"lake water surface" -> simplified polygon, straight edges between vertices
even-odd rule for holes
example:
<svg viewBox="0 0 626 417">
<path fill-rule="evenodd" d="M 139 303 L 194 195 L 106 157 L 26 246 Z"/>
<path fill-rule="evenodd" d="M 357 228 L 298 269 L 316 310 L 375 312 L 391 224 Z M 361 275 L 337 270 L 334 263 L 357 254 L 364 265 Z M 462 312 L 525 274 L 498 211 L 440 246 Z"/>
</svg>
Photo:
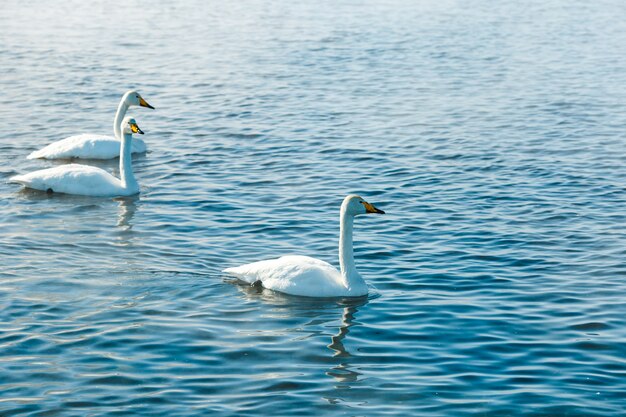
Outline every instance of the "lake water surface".
<svg viewBox="0 0 626 417">
<path fill-rule="evenodd" d="M 617 416 L 626 414 L 626 5 L 621 1 L 303 1 L 70 1 L 60 2 L 4 0 L 0 12 L 0 416 L 408 416 Z M 142 191 L 137 198 L 90 198 L 26 191 L 6 182 L 10 176 L 65 162 L 26 160 L 29 152 L 69 135 L 86 132 L 108 134 L 120 96 L 136 87 L 157 110 L 132 109 L 151 151 L 133 160 Z M 360 216 L 355 222 L 356 265 L 372 287 L 369 298 L 318 300 L 286 296 L 229 282 L 220 271 L 230 266 L 291 253 L 315 256 L 337 265 L 338 217 L 342 198 L 356 192 L 388 213 L 384 216 Z M 91 163 L 117 173 L 117 160 Z"/>
</svg>

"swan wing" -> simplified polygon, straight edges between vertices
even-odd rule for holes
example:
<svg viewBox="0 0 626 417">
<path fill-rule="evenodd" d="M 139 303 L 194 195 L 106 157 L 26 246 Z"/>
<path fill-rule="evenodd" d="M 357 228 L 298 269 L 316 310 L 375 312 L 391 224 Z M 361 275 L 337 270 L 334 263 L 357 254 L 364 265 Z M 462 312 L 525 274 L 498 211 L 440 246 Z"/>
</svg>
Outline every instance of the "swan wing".
<svg viewBox="0 0 626 417">
<path fill-rule="evenodd" d="M 134 137 L 133 136 L 132 143 L 131 153 L 144 153 L 147 151 L 147 147 L 145 143 L 142 139 Z"/>
<path fill-rule="evenodd" d="M 45 191 L 50 191 L 71 194 L 91 196 L 108 196 L 123 195 L 127 193 L 122 186 L 119 180 L 107 172 L 99 168 L 91 166 L 75 164 L 69 164 L 46 169 L 40 170 L 10 178 L 9 182 L 18 183 L 30 188 Z"/>
<path fill-rule="evenodd" d="M 340 272 L 330 264 L 321 260 L 305 256 L 290 255 L 275 259 L 260 261 L 224 270 L 224 272 L 250 284 L 260 281 L 263 287 L 273 290 L 294 295 L 317 297 L 333 297 L 347 295 L 347 290 L 342 280 Z"/>
<path fill-rule="evenodd" d="M 72 158 L 95 159 L 111 159 L 120 156 L 120 142 L 116 137 L 91 134 L 82 134 L 69 137 L 52 143 L 43 148 L 28 155 L 27 159 L 36 159 L 40 158 L 51 159 L 67 159 Z M 146 146 L 144 141 L 140 139 L 133 139 L 132 148 L 132 153 L 142 153 L 146 151 Z"/>
</svg>

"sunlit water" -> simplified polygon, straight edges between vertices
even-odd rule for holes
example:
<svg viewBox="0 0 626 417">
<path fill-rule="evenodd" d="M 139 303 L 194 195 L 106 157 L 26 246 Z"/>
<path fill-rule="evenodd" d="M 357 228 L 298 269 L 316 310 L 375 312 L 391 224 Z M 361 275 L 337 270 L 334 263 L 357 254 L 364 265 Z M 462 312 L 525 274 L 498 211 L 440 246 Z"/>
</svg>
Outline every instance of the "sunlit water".
<svg viewBox="0 0 626 417">
<path fill-rule="evenodd" d="M 626 412 L 626 30 L 624 2 L 543 1 L 519 2 L 475 1 L 155 2 L 51 2 L 6 0 L 0 12 L 0 416 L 196 416 L 200 415 L 459 416 L 617 416 Z M 108 134 L 119 98 L 128 88 L 137 88 L 157 110 L 133 109 L 151 152 L 133 160 L 142 193 L 135 199 L 99 199 L 30 192 L 5 182 L 10 176 L 65 162 L 26 161 L 28 153 L 60 138 L 83 132 Z M 361 216 L 355 226 L 357 267 L 373 287 L 369 297 L 355 300 L 316 300 L 285 296 L 231 283 L 221 273 L 222 268 L 289 253 L 313 255 L 337 265 L 338 211 L 343 196 L 357 192 L 387 212 L 386 216 Z M 118 161 L 90 162 L 116 173 Z"/>
</svg>

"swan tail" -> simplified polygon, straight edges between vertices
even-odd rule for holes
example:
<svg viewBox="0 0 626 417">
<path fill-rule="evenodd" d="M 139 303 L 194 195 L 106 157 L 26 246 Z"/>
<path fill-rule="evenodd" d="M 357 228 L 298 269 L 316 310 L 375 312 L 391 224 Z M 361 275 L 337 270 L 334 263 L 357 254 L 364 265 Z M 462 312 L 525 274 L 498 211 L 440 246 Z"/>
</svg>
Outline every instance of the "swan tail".
<svg viewBox="0 0 626 417">
<path fill-rule="evenodd" d="M 222 272 L 231 276 L 238 279 L 238 280 L 252 284 L 259 279 L 251 274 L 247 273 L 246 265 L 243 266 L 227 268 L 222 271 Z"/>
<path fill-rule="evenodd" d="M 27 157 L 27 159 L 38 159 L 45 158 L 46 156 L 44 152 L 43 153 L 44 149 L 39 150 L 35 151 L 34 151 L 30 153 Z"/>
<path fill-rule="evenodd" d="M 23 175 L 18 175 L 10 178 L 9 178 L 8 182 L 11 183 L 19 184 L 25 186 L 29 186 L 31 182 Z"/>
<path fill-rule="evenodd" d="M 221 271 L 224 273 L 235 276 L 242 275 L 243 275 L 243 271 L 240 270 L 240 267 L 230 267 L 232 268 L 227 268 Z"/>
</svg>

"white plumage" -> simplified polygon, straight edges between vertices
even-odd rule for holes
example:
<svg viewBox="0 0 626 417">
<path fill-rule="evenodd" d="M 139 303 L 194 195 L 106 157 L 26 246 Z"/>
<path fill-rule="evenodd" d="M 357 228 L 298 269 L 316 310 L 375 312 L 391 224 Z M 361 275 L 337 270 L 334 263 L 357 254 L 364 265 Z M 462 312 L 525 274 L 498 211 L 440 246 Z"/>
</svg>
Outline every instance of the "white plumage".
<svg viewBox="0 0 626 417">
<path fill-rule="evenodd" d="M 63 165 L 12 177 L 9 182 L 21 184 L 26 187 L 43 191 L 56 192 L 79 195 L 104 197 L 117 196 L 129 196 L 139 192 L 139 186 L 133 174 L 131 157 L 132 133 L 143 133 L 132 118 L 127 117 L 121 122 L 122 140 L 117 144 L 121 148 L 120 169 L 120 180 L 104 170 L 93 166 L 74 164 Z"/>
<path fill-rule="evenodd" d="M 39 150 L 30 153 L 27 158 L 32 159 L 42 158 L 49 159 L 68 159 L 72 158 L 91 159 L 111 159 L 120 156 L 120 140 L 121 136 L 120 125 L 129 107 L 134 106 L 140 106 L 155 109 L 143 99 L 140 94 L 132 90 L 125 93 L 120 102 L 114 118 L 114 136 L 110 136 L 93 134 L 82 134 L 73 136 L 54 142 Z M 135 139 L 132 144 L 131 153 L 141 153 L 146 152 L 146 144 L 140 139 Z"/>
<path fill-rule="evenodd" d="M 363 296 L 368 293 L 368 286 L 356 269 L 353 256 L 352 235 L 353 218 L 357 215 L 369 213 L 384 213 L 358 196 L 350 195 L 345 198 L 342 204 L 340 214 L 340 229 L 339 258 L 341 270 L 337 270 L 334 266 L 321 260 L 306 256 L 291 255 L 269 260 L 260 261 L 226 269 L 223 272 L 250 284 L 260 283 L 265 288 L 293 295 L 313 297 L 350 297 Z"/>
<path fill-rule="evenodd" d="M 36 171 L 27 174 L 14 176 L 8 181 L 21 184 L 28 188 L 44 191 L 90 196 L 119 196 L 135 194 L 134 190 L 126 190 L 122 185 L 120 180 L 104 170 L 96 167 L 78 164 L 69 164 Z"/>
<path fill-rule="evenodd" d="M 110 136 L 89 134 L 82 134 L 73 136 L 67 138 L 50 144 L 42 149 L 35 151 L 28 155 L 27 159 L 36 159 L 40 158 L 51 159 L 68 159 L 72 158 L 91 159 L 111 159 L 120 156 L 120 140 Z M 142 153 L 146 152 L 146 145 L 144 141 L 140 139 L 134 139 L 132 144 L 131 153 Z"/>
<path fill-rule="evenodd" d="M 328 263 L 308 256 L 288 255 L 275 259 L 260 261 L 236 267 L 226 269 L 223 271 L 242 281 L 254 284 L 259 281 L 266 288 L 289 294 L 303 296 L 330 297 L 349 296 L 350 292 L 344 284 L 341 274 L 335 267 Z"/>
</svg>

